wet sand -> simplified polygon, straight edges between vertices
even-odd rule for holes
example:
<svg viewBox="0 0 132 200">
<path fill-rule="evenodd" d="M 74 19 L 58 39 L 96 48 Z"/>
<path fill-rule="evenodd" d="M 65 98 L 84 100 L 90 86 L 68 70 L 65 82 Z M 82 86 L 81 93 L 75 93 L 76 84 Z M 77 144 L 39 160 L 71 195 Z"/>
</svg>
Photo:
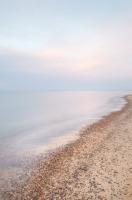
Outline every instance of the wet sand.
<svg viewBox="0 0 132 200">
<path fill-rule="evenodd" d="M 52 200 L 56 199 L 75 200 L 87 200 L 91 199 L 98 200 L 132 200 L 132 95 L 126 96 L 127 104 L 121 111 L 114 112 L 97 123 L 88 127 L 81 131 L 80 138 L 74 142 L 65 146 L 64 148 L 56 150 L 58 152 L 53 153 L 45 160 L 41 160 L 33 171 L 31 176 L 25 184 L 16 188 L 10 192 L 4 194 L 3 199 L 40 200 Z"/>
</svg>

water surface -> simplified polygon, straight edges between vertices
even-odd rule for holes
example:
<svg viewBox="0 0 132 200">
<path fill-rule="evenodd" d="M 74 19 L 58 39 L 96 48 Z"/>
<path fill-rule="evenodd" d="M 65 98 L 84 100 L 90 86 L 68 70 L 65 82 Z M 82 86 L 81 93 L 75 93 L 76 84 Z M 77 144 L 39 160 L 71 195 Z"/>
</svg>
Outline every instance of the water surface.
<svg viewBox="0 0 132 200">
<path fill-rule="evenodd" d="M 40 154 L 44 154 L 48 151 L 68 142 L 72 141 L 78 137 L 78 134 L 81 127 L 88 125 L 100 119 L 105 115 L 113 111 L 118 110 L 124 105 L 125 101 L 120 97 L 125 96 L 126 92 L 77 92 L 31 92 L 29 93 L 25 92 L 21 92 L 8 93 L 6 92 L 0 93 L 0 174 L 3 180 L 8 180 L 10 175 L 22 174 L 25 168 L 26 167 L 30 166 L 32 160 L 35 161 Z"/>
</svg>

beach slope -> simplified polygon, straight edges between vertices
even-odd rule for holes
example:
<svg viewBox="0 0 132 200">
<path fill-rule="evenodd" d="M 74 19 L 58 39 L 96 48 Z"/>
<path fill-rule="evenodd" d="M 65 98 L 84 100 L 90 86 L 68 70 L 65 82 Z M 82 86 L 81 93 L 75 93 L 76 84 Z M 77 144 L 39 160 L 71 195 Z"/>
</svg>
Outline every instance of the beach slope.
<svg viewBox="0 0 132 200">
<path fill-rule="evenodd" d="M 8 197 L 11 199 L 22 199 L 26 200 L 30 199 L 37 200 L 35 199 L 44 200 L 58 199 L 75 200 L 86 200 L 90 199 L 97 200 L 132 200 L 132 96 L 130 95 L 126 97 L 127 105 L 120 111 L 115 112 L 106 117 L 95 124 L 82 130 L 79 139 L 73 143 L 68 145 L 54 153 L 46 160 L 41 160 L 29 179 L 22 189 L 18 188 L 16 191 L 12 191 Z"/>
</svg>

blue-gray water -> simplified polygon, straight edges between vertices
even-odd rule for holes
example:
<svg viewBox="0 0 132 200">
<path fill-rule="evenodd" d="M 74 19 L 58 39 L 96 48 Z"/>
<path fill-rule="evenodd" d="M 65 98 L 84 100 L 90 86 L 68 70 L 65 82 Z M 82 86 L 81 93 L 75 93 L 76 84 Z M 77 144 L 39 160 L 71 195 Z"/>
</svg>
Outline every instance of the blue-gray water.
<svg viewBox="0 0 132 200">
<path fill-rule="evenodd" d="M 7 151 L 14 152 L 16 151 L 21 153 L 26 151 L 32 153 L 32 151 L 35 152 L 42 147 L 46 146 L 53 142 L 62 136 L 69 135 L 75 131 L 79 130 L 81 126 L 85 125 L 97 120 L 103 116 L 116 109 L 118 109 L 123 105 L 124 100 L 120 97 L 124 95 L 124 92 L 52 92 L 38 93 L 40 92 L 32 93 L 19 93 L 16 92 L 12 93 L 1 93 L 0 96 L 0 149 L 2 154 L 2 149 L 7 152 Z"/>
<path fill-rule="evenodd" d="M 113 111 L 121 109 L 125 102 L 121 97 L 129 92 L 77 92 L 72 92 L 34 92 L 27 93 L 21 92 L 8 93 L 6 92 L 0 93 L 0 175 L 2 176 L 2 180 L 7 181 L 10 175 L 16 177 L 16 174 L 23 173 L 24 166 L 29 164 L 30 160 L 34 159 L 41 154 L 43 154 L 48 150 L 50 150 L 68 142 L 76 138 L 81 127 L 92 123 L 98 120 L 103 116 Z"/>
</svg>

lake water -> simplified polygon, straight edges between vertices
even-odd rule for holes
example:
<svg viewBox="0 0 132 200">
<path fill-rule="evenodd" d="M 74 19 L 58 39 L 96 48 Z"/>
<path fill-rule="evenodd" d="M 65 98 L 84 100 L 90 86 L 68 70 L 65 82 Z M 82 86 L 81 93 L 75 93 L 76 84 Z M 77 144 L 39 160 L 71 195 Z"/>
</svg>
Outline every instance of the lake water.
<svg viewBox="0 0 132 200">
<path fill-rule="evenodd" d="M 96 121 L 105 115 L 116 109 L 120 109 L 124 103 L 124 101 L 121 97 L 127 93 L 121 92 L 47 92 L 43 93 L 39 92 L 33 93 L 34 92 L 26 93 L 15 93 L 1 93 L 0 96 L 0 154 L 4 154 L 4 152 L 7 154 L 15 154 L 16 152 L 21 154 L 27 152 L 31 154 L 34 154 L 42 152 L 47 149 L 53 148 L 65 143 L 69 140 L 73 139 L 72 135 L 76 136 L 79 129 L 86 124 L 90 124 Z"/>
<path fill-rule="evenodd" d="M 11 93 L 6 92 L 0 93 L 0 175 L 1 177 L 0 186 L 4 190 L 11 188 L 11 180 L 19 176 L 18 180 L 22 180 L 19 175 L 25 176 L 24 175 L 28 167 L 28 172 L 33 160 L 33 164 L 40 155 L 44 155 L 48 152 L 58 147 L 76 139 L 78 137 L 81 127 L 91 124 L 97 121 L 103 117 L 113 111 L 120 110 L 125 103 L 125 99 L 121 98 L 129 92 L 82 92 L 72 91 L 70 92 L 23 92 L 15 92 Z"/>
</svg>

